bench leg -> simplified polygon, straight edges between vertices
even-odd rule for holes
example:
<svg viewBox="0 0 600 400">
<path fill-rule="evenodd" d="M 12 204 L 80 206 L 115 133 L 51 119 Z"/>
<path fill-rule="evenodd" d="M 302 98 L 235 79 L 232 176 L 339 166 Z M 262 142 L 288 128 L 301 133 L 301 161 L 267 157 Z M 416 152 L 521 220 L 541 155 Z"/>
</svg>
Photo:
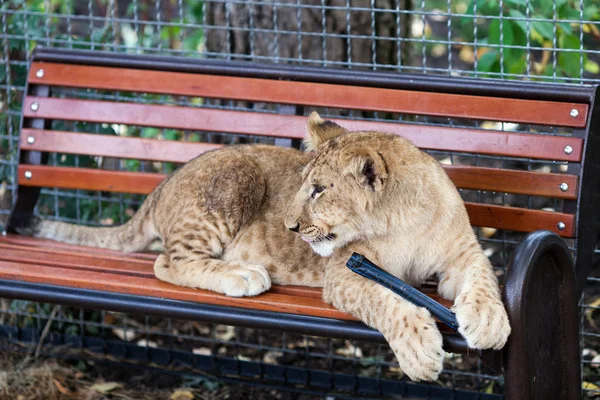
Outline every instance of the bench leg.
<svg viewBox="0 0 600 400">
<path fill-rule="evenodd" d="M 507 272 L 504 293 L 504 299 L 512 326 L 512 333 L 504 350 L 505 386 L 505 398 L 511 400 L 524 399 L 579 399 L 581 391 L 579 335 L 578 328 L 578 297 L 575 287 L 575 277 L 572 259 L 564 242 L 559 236 L 547 231 L 537 231 L 528 235 L 516 250 Z"/>
</svg>

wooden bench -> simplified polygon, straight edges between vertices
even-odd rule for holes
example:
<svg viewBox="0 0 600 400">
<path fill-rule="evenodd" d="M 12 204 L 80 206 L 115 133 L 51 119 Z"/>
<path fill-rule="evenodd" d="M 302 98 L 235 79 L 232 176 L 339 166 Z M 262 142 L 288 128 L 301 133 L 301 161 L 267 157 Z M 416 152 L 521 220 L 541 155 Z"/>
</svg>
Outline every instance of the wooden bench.
<svg viewBox="0 0 600 400">
<path fill-rule="evenodd" d="M 120 193 L 148 194 L 163 178 L 163 174 L 54 165 L 47 165 L 49 154 L 69 154 L 174 163 L 182 163 L 221 144 L 161 140 L 77 132 L 72 122 L 154 127 L 193 132 L 209 132 L 296 147 L 304 135 L 309 106 L 345 111 L 335 120 L 347 128 L 380 130 L 402 135 L 442 160 L 451 179 L 464 193 L 472 226 L 489 228 L 478 232 L 492 237 L 486 244 L 504 246 L 512 258 L 504 279 L 504 295 L 514 331 L 504 351 L 484 354 L 489 362 L 505 372 L 506 398 L 579 398 L 580 385 L 578 300 L 591 263 L 596 237 L 600 146 L 598 136 L 600 107 L 595 102 L 596 88 L 410 75 L 220 61 L 37 48 L 30 65 L 20 138 L 17 200 L 4 237 L 0 238 L 0 296 L 80 306 L 295 332 L 312 335 L 382 341 L 381 335 L 322 301 L 320 289 L 274 286 L 268 293 L 252 298 L 230 298 L 210 292 L 173 286 L 153 278 L 153 254 L 129 254 L 73 246 L 15 235 L 13 226 L 33 213 L 42 187 Z M 447 334 L 446 349 L 456 352 L 469 351 L 459 336 Z M 233 100 L 234 107 L 200 105 L 199 99 Z M 165 95 L 167 104 L 151 104 L 139 93 Z M 71 130 L 59 129 L 51 121 L 71 121 Z M 271 107 L 251 107 L 265 102 Z"/>
</svg>

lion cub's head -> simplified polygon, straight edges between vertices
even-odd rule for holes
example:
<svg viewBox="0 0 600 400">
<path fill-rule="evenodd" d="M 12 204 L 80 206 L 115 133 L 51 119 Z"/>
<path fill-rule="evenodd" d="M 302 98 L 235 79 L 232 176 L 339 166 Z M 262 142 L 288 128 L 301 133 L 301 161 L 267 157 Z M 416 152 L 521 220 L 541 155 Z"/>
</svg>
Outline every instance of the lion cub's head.
<svg viewBox="0 0 600 400">
<path fill-rule="evenodd" d="M 315 151 L 315 156 L 303 171 L 303 182 L 287 212 L 285 223 L 289 229 L 301 235 L 302 239 L 308 242 L 316 253 L 322 256 L 329 256 L 336 249 L 358 239 L 367 237 L 374 230 L 372 212 L 376 209 L 385 189 L 388 176 L 388 167 L 380 149 L 391 136 L 374 132 L 349 132 L 335 123 L 321 119 L 315 111 L 309 117 L 308 126 L 308 134 L 305 142 L 307 151 Z"/>
</svg>

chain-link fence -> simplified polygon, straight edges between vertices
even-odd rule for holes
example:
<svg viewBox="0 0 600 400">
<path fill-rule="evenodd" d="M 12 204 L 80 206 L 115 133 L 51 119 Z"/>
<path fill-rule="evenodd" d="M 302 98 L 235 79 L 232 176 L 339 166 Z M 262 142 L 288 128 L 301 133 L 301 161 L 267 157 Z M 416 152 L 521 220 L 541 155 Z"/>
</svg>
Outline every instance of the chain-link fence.
<svg viewBox="0 0 600 400">
<path fill-rule="evenodd" d="M 282 1 L 86 0 L 5 0 L 1 5 L 0 38 L 0 225 L 6 218 L 14 199 L 20 117 L 28 57 L 36 46 L 72 48 L 315 65 L 330 68 L 346 68 L 516 79 L 575 84 L 600 83 L 600 3 L 560 0 L 328 0 Z M 231 357 L 239 363 L 220 371 L 220 377 L 241 371 L 239 362 L 258 362 L 264 365 L 284 365 L 283 379 L 274 383 L 288 387 L 302 383 L 294 381 L 295 371 L 315 368 L 339 375 L 341 380 L 352 377 L 345 394 L 357 394 L 357 378 L 389 383 L 403 376 L 387 346 L 121 314 L 27 302 L 3 300 L 0 315 L 0 332 L 25 350 L 46 338 L 39 351 L 55 355 L 92 358 L 143 364 L 181 372 L 207 372 L 202 367 L 203 357 Z M 97 224 L 121 223 L 128 218 L 142 200 L 140 196 L 46 189 L 36 211 L 50 217 L 78 223 Z M 586 393 L 591 396 L 600 394 L 600 313 L 600 278 L 590 277 L 581 310 L 583 369 Z M 439 385 L 456 390 L 469 390 L 488 396 L 503 392 L 503 377 L 487 369 L 475 356 L 449 355 Z M 54 121 L 52 129 L 193 141 L 230 141 L 227 135 L 161 129 Z M 144 94 L 60 89 L 68 96 L 121 101 L 241 109 L 247 105 L 224 101 L 209 101 Z M 566 165 L 462 154 L 434 153 L 441 162 L 566 173 Z M 132 160 L 113 160 L 55 154 L 50 158 L 53 164 L 142 171 L 172 171 L 175 166 L 166 163 L 159 165 Z M 510 232 L 480 229 L 477 234 L 485 244 L 485 251 L 501 274 L 522 235 Z M 517 131 L 537 134 L 566 135 L 570 132 L 543 127 L 496 123 L 492 121 L 463 121 L 412 116 L 409 122 Z M 465 199 L 531 208 L 561 208 L 555 200 L 463 190 Z M 404 393 L 419 393 L 426 397 L 432 395 L 431 389 L 413 386 Z M 252 111 L 271 112 L 268 108 L 252 105 Z M 321 110 L 325 115 L 338 114 L 339 110 Z M 235 139 L 253 143 L 255 136 Z M 357 110 L 350 116 L 366 118 Z M 377 113 L 367 118 L 378 120 Z"/>
</svg>

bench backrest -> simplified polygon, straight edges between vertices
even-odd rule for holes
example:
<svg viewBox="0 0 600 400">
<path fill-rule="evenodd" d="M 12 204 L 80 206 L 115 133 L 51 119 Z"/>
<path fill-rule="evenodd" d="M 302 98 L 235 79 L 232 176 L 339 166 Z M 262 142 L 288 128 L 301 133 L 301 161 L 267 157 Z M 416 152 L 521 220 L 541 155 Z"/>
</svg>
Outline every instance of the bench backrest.
<svg viewBox="0 0 600 400">
<path fill-rule="evenodd" d="M 183 163 L 203 152 L 223 146 L 215 143 L 161 140 L 110 134 L 80 133 L 79 129 L 107 124 L 119 131 L 121 126 L 162 128 L 178 132 L 224 134 L 229 142 L 234 134 L 248 140 L 296 146 L 304 135 L 308 108 L 321 107 L 325 116 L 333 111 L 335 121 L 352 130 L 367 129 L 391 132 L 405 137 L 440 160 L 451 178 L 464 195 L 472 226 L 490 228 L 480 235 L 506 253 L 517 240 L 511 233 L 550 230 L 567 239 L 577 256 L 577 270 L 582 280 L 590 263 L 596 237 L 594 205 L 598 190 L 598 139 L 589 133 L 597 129 L 598 107 L 594 102 L 596 88 L 406 75 L 231 62 L 41 49 L 35 54 L 29 72 L 27 94 L 23 102 L 23 125 L 20 138 L 21 160 L 18 170 L 20 196 L 30 196 L 39 187 L 148 194 L 165 177 L 162 173 L 84 168 L 76 166 L 44 165 L 48 153 L 83 155 L 161 162 Z M 17 205 L 16 212 L 27 212 L 31 202 Z"/>
</svg>

